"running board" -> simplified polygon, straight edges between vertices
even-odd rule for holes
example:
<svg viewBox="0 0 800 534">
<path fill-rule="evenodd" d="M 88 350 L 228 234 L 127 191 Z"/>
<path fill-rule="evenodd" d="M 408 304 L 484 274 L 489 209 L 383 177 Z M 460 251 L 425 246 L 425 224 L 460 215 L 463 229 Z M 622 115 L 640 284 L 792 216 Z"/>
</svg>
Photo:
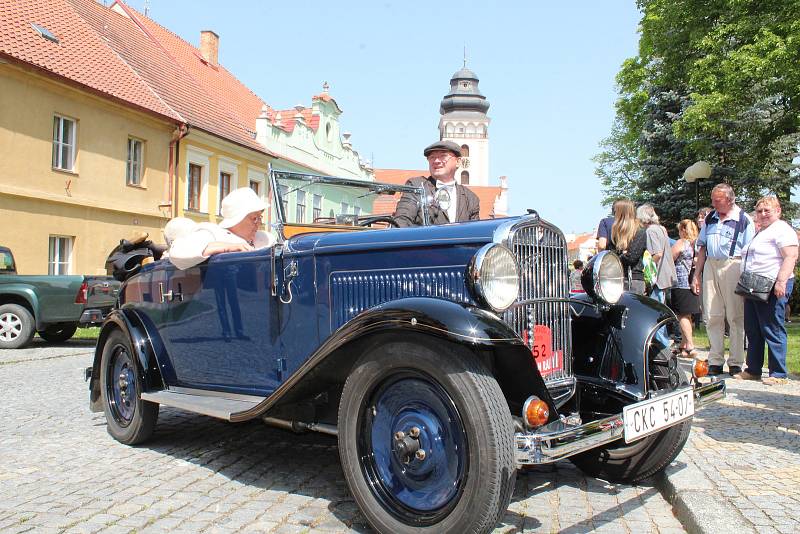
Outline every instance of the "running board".
<svg viewBox="0 0 800 534">
<path fill-rule="evenodd" d="M 187 388 L 169 388 L 171 389 L 152 392 L 145 392 L 140 395 L 142 400 L 189 411 L 225 420 L 231 421 L 234 414 L 249 410 L 263 401 L 264 397 L 251 396 Z"/>
</svg>

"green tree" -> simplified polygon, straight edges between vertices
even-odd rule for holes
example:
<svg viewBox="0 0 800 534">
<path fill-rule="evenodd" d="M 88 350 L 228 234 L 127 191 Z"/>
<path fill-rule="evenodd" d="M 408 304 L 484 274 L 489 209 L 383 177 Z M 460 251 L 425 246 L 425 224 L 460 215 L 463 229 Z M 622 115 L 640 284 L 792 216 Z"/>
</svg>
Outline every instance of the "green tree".
<svg viewBox="0 0 800 534">
<path fill-rule="evenodd" d="M 694 212 L 694 186 L 684 183 L 681 172 L 691 163 L 702 158 L 712 164 L 712 180 L 701 182 L 701 205 L 707 203 L 709 187 L 722 180 L 734 185 L 739 203 L 749 209 L 762 194 L 774 193 L 781 199 L 787 217 L 796 215 L 796 206 L 789 204 L 790 189 L 800 181 L 796 163 L 800 133 L 800 0 L 638 0 L 642 14 L 639 55 L 624 62 L 617 77 L 619 96 L 612 133 L 601 145 L 602 151 L 595 159 L 606 203 L 624 191 L 636 201 L 651 201 L 669 224 Z"/>
</svg>

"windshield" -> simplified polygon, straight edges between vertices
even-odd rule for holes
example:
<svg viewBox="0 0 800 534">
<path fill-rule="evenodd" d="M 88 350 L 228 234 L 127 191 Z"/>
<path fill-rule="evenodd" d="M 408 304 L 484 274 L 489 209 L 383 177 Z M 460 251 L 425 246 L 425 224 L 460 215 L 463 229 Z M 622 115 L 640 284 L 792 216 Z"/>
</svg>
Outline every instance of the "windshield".
<svg viewBox="0 0 800 534">
<path fill-rule="evenodd" d="M 4 250 L 0 250 L 0 273 L 16 272 L 13 257 L 10 251 Z"/>
<path fill-rule="evenodd" d="M 372 227 L 377 226 L 392 227 L 391 220 L 397 203 L 403 194 L 410 195 L 418 205 L 422 190 L 412 187 L 350 179 L 346 179 L 278 171 L 272 171 L 272 175 L 276 217 L 279 225 L 326 225 Z"/>
</svg>

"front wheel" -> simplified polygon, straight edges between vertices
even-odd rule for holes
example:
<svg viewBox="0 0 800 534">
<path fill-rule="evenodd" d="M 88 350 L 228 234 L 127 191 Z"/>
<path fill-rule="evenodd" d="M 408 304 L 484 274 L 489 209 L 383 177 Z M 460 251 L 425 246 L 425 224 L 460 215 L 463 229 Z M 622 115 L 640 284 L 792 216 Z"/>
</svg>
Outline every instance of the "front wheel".
<svg viewBox="0 0 800 534">
<path fill-rule="evenodd" d="M 5 304 L 0 307 L 0 349 L 14 349 L 21 348 L 28 344 L 33 337 L 35 331 L 33 315 L 23 306 L 16 304 Z"/>
<path fill-rule="evenodd" d="M 143 442 L 152 435 L 157 420 L 159 409 L 159 404 L 141 400 L 142 381 L 129 340 L 123 332 L 116 330 L 108 336 L 103 347 L 101 362 L 101 391 L 108 432 L 114 438 L 122 443 L 133 445 Z"/>
<path fill-rule="evenodd" d="M 38 331 L 39 336 L 47 342 L 50 343 L 57 343 L 69 340 L 76 332 L 78 325 L 76 324 L 65 324 L 63 325 L 56 325 L 48 327 L 44 330 Z"/>
<path fill-rule="evenodd" d="M 681 451 L 688 438 L 692 420 L 690 419 L 630 444 L 626 444 L 622 439 L 608 445 L 596 448 L 569 458 L 578 468 L 589 475 L 613 482 L 633 483 L 652 476 L 665 468 Z"/>
<path fill-rule="evenodd" d="M 508 507 L 516 476 L 513 424 L 506 402 L 495 379 L 471 351 L 437 342 L 393 342 L 376 348 L 361 357 L 345 384 L 339 408 L 339 449 L 344 474 L 354 498 L 372 526 L 380 533 L 489 532 Z"/>
</svg>

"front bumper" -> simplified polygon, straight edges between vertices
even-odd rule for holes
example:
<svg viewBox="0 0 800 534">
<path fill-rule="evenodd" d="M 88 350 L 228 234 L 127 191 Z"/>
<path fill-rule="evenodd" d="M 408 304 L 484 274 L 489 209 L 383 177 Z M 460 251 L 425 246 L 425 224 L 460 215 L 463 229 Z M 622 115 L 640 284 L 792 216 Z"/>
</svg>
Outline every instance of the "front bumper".
<svg viewBox="0 0 800 534">
<path fill-rule="evenodd" d="M 623 438 L 624 427 L 623 414 L 619 413 L 602 419 L 579 425 L 570 425 L 568 420 L 558 420 L 529 432 L 519 432 L 515 434 L 517 466 L 533 465 L 551 463 Z M 695 407 L 717 400 L 725 396 L 726 387 L 723 379 L 706 384 L 697 386 L 694 391 Z"/>
</svg>

